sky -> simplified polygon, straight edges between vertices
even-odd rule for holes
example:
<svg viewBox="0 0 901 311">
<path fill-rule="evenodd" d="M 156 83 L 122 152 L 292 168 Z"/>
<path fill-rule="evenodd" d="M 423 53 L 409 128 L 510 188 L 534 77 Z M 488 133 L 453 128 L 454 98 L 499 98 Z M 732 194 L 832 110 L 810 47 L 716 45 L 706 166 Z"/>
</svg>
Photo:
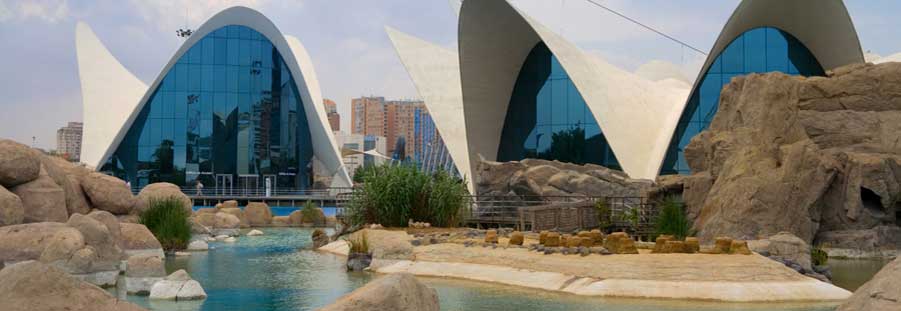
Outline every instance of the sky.
<svg viewBox="0 0 901 311">
<path fill-rule="evenodd" d="M 374 95 L 390 98 L 420 98 L 383 29 L 388 26 L 455 50 L 457 23 L 454 0 L 61 0 L 0 0 L 0 132 L 0 136 L 29 144 L 46 149 L 55 149 L 55 131 L 68 122 L 81 120 L 82 106 L 74 39 L 76 21 L 83 21 L 90 25 L 114 56 L 128 69 L 148 85 L 153 81 L 183 41 L 174 31 L 181 28 L 196 29 L 209 17 L 230 6 L 241 5 L 256 9 L 272 20 L 282 33 L 298 37 L 311 55 L 321 86 L 323 96 L 337 102 L 342 116 L 342 130 L 347 129 L 350 117 L 350 100 L 355 97 Z M 653 61 L 669 62 L 688 79 L 693 80 L 706 57 L 580 0 L 510 0 L 515 6 L 586 51 L 628 70 L 636 70 L 640 65 Z M 723 25 L 739 0 L 595 0 L 605 5 L 664 32 L 706 52 L 710 49 Z M 889 55 L 901 51 L 901 20 L 894 18 L 901 9 L 901 0 L 847 0 L 846 4 L 858 32 L 863 50 L 880 55 Z"/>
</svg>

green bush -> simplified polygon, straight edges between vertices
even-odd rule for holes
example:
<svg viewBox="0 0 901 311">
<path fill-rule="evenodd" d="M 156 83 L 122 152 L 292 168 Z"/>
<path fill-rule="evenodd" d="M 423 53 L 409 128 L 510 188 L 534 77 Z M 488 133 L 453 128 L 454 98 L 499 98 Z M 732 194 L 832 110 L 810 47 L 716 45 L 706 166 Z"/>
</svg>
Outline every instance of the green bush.
<svg viewBox="0 0 901 311">
<path fill-rule="evenodd" d="M 814 266 L 821 266 L 827 264 L 828 260 L 828 253 L 822 249 L 825 246 L 821 245 L 819 246 L 815 246 L 811 247 L 811 261 Z"/>
<path fill-rule="evenodd" d="M 610 211 L 605 199 L 601 199 L 595 202 L 595 206 L 600 230 L 605 230 L 609 228 L 612 223 L 610 217 Z"/>
<path fill-rule="evenodd" d="M 322 219 L 322 214 L 320 214 L 320 211 L 316 204 L 309 200 L 304 203 L 301 209 L 302 221 L 317 224 L 321 224 L 325 222 L 325 219 Z"/>
<path fill-rule="evenodd" d="M 139 215 L 140 223 L 146 226 L 157 239 L 166 251 L 182 250 L 186 248 L 191 235 L 191 225 L 188 219 L 191 215 L 186 209 L 178 198 L 172 197 L 163 199 L 150 199 L 148 209 L 143 212 Z"/>
<path fill-rule="evenodd" d="M 376 223 L 391 227 L 400 227 L 407 226 L 409 220 L 430 223 L 435 226 L 446 227 L 458 225 L 460 220 L 459 213 L 464 205 L 467 192 L 464 182 L 442 171 L 430 175 L 409 164 L 389 165 L 373 167 L 362 179 L 362 184 L 355 190 L 348 207 L 349 219 L 352 225 Z"/>
<path fill-rule="evenodd" d="M 656 235 L 672 235 L 681 240 L 691 235 L 691 226 L 683 210 L 683 204 L 679 202 L 673 197 L 667 197 L 659 203 L 660 209 L 660 213 L 656 220 Z"/>
</svg>

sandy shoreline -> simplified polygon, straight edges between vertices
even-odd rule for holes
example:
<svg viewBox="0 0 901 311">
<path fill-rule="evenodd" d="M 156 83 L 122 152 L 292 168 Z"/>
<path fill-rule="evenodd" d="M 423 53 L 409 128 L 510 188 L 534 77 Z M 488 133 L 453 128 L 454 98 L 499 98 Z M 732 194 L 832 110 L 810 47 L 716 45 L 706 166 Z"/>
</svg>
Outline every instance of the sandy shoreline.
<svg viewBox="0 0 901 311">
<path fill-rule="evenodd" d="M 590 296 L 721 301 L 728 302 L 778 302 L 843 301 L 851 295 L 849 291 L 799 274 L 781 264 L 758 255 L 657 254 L 619 255 L 604 256 L 594 255 L 585 257 L 557 254 L 545 255 L 522 248 L 505 248 L 467 247 L 454 242 L 414 247 L 413 260 L 394 260 L 374 259 L 370 271 L 387 274 L 405 272 L 421 276 L 463 279 Z M 345 241 L 337 241 L 322 247 L 320 251 L 346 256 L 349 249 Z"/>
</svg>

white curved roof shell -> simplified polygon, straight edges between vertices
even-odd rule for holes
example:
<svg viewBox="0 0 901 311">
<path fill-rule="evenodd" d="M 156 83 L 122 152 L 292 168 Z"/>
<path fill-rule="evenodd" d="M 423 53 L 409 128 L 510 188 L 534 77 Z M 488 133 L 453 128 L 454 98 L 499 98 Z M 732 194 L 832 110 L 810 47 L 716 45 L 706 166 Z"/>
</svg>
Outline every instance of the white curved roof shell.
<svg viewBox="0 0 901 311">
<path fill-rule="evenodd" d="M 462 92 L 467 138 L 469 145 L 470 163 L 475 163 L 480 155 L 489 160 L 496 159 L 502 129 L 513 88 L 525 58 L 537 43 L 543 41 L 557 58 L 588 105 L 624 171 L 632 178 L 655 178 L 688 93 L 687 89 L 665 81 L 655 82 L 620 69 L 586 53 L 513 7 L 506 0 L 484 0 L 480 1 L 464 1 L 460 15 L 459 40 Z"/>
<path fill-rule="evenodd" d="M 148 87 L 121 66 L 85 24 L 79 23 L 77 27 L 76 43 L 84 109 L 84 133 L 82 149 L 82 161 L 99 168 L 115 150 L 149 98 L 165 76 L 180 58 L 196 43 L 211 32 L 228 25 L 240 25 L 253 29 L 265 36 L 282 55 L 295 81 L 308 120 L 315 156 L 333 176 L 332 187 L 346 187 L 351 185 L 349 176 L 342 163 L 336 143 L 329 127 L 315 70 L 309 55 L 298 39 L 283 35 L 268 18 L 256 11 L 245 7 L 231 7 L 215 15 L 202 25 L 183 43 L 150 86 Z"/>
<path fill-rule="evenodd" d="M 411 77 L 419 94 L 423 98 L 426 105 L 457 169 L 469 181 L 473 180 L 466 137 L 466 129 L 462 121 L 464 118 L 459 71 L 458 56 L 455 52 L 388 27 L 386 31 L 407 71 Z M 472 192 L 472 182 L 467 183 Z"/>
</svg>

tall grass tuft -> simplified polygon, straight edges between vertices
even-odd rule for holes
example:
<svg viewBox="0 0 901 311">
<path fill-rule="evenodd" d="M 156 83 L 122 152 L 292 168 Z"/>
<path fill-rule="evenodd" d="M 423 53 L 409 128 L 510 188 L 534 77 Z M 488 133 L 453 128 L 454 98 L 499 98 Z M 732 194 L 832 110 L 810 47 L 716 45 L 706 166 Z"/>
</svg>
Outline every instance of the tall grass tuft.
<svg viewBox="0 0 901 311">
<path fill-rule="evenodd" d="M 320 224 L 325 223 L 325 220 L 320 213 L 320 211 L 316 204 L 309 200 L 304 203 L 301 209 L 301 213 L 303 222 L 308 222 L 316 224 Z"/>
<path fill-rule="evenodd" d="M 459 213 L 464 205 L 467 192 L 464 182 L 443 171 L 440 171 L 430 175 L 409 164 L 372 167 L 362 179 L 362 184 L 355 192 L 349 205 L 348 215 L 352 225 L 371 223 L 378 223 L 385 226 L 396 227 L 406 226 L 409 220 L 424 222 L 443 227 L 456 226 L 460 220 Z"/>
<path fill-rule="evenodd" d="M 188 219 L 190 215 L 180 200 L 174 197 L 160 199 L 151 199 L 149 202 L 149 208 L 139 215 L 140 223 L 146 226 L 157 239 L 166 251 L 182 250 L 186 248 L 191 235 L 191 226 Z"/>
<path fill-rule="evenodd" d="M 668 196 L 662 200 L 659 204 L 661 208 L 660 213 L 656 220 L 656 235 L 673 235 L 679 240 L 691 235 L 691 225 L 687 218 L 683 209 L 683 204 L 678 201 L 672 196 Z"/>
<path fill-rule="evenodd" d="M 350 244 L 350 253 L 365 253 L 363 254 L 369 253 L 369 246 L 367 236 L 367 231 L 363 230 L 358 234 L 353 235 L 347 240 Z"/>
</svg>

